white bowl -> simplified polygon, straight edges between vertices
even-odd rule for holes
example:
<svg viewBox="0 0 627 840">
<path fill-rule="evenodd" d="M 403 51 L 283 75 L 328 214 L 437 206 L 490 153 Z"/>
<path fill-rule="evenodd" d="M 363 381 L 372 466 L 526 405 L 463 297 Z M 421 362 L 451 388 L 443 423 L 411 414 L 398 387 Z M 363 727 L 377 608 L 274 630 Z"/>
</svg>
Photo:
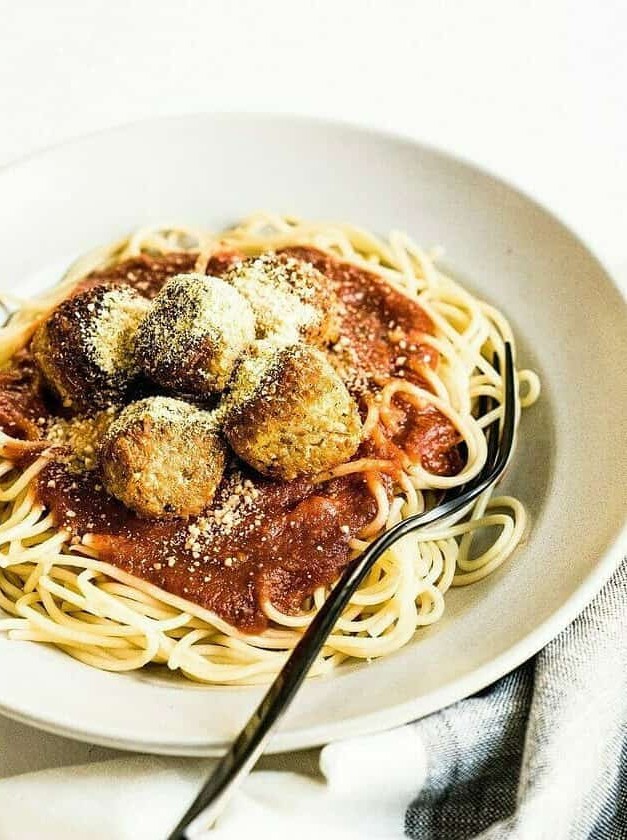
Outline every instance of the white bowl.
<svg viewBox="0 0 627 840">
<path fill-rule="evenodd" d="M 282 751 L 394 726 L 428 713 L 476 691 L 526 660 L 559 632 L 591 599 L 620 560 L 627 476 L 625 360 L 627 356 L 627 320 L 624 300 L 603 267 L 578 238 L 534 201 L 495 178 L 459 160 L 404 139 L 344 125 L 283 116 L 201 115 L 139 123 L 81 139 L 35 156 L 0 173 L 1 287 L 18 292 L 33 291 L 78 253 L 147 223 L 172 221 L 219 228 L 260 207 L 315 218 L 346 220 L 378 230 L 404 229 L 425 245 L 445 245 L 448 265 L 469 286 L 504 310 L 520 339 L 522 361 L 540 372 L 543 384 L 542 400 L 523 417 L 517 454 L 505 486 L 527 504 L 533 524 L 526 545 L 484 582 L 448 593 L 445 617 L 396 654 L 371 664 L 347 665 L 331 677 L 308 680 L 277 732 L 270 750 Z M 199 687 L 151 669 L 134 675 L 98 672 L 46 646 L 0 640 L 0 710 L 17 719 L 70 736 L 117 747 L 176 754 L 217 753 L 236 735 L 264 688 Z"/>
</svg>

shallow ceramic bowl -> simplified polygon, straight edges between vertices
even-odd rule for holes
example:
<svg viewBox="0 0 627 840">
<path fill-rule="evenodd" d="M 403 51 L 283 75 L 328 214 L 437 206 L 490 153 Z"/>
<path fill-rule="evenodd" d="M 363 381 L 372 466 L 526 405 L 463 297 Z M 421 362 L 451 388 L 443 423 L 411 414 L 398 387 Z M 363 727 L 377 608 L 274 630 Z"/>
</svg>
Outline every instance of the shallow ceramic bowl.
<svg viewBox="0 0 627 840">
<path fill-rule="evenodd" d="M 382 232 L 403 228 L 424 245 L 445 245 L 447 265 L 468 286 L 504 310 L 520 339 L 521 361 L 539 371 L 543 385 L 542 399 L 523 416 L 516 459 L 504 487 L 526 503 L 533 523 L 526 544 L 492 576 L 476 585 L 448 593 L 445 617 L 397 653 L 375 663 L 346 665 L 331 677 L 308 680 L 270 745 L 277 752 L 395 726 L 440 708 L 479 689 L 523 662 L 551 639 L 588 603 L 619 562 L 626 493 L 627 457 L 624 436 L 627 401 L 624 374 L 627 351 L 627 320 L 624 300 L 603 267 L 578 238 L 536 202 L 501 181 L 461 161 L 411 141 L 343 125 L 288 117 L 204 115 L 144 122 L 81 139 L 37 155 L 0 173 L 0 228 L 4 233 L 0 261 L 0 287 L 24 294 L 53 282 L 73 256 L 149 222 L 175 222 L 219 228 L 260 207 L 320 219 L 346 220 Z M 135 674 L 111 674 L 92 669 L 49 647 L 0 639 L 0 710 L 13 717 L 58 733 L 118 747 L 177 754 L 218 753 L 240 728 L 261 695 L 263 688 L 199 687 L 154 669 Z"/>
</svg>

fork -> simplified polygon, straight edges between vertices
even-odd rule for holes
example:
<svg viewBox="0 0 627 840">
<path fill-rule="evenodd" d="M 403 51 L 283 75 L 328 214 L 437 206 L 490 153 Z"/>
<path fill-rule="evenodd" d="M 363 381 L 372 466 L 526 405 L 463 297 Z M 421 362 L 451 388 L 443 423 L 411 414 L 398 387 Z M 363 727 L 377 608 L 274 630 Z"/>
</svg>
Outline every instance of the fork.
<svg viewBox="0 0 627 840">
<path fill-rule="evenodd" d="M 488 429 L 486 462 L 480 473 L 466 484 L 447 492 L 440 504 L 428 511 L 407 517 L 382 534 L 348 565 L 245 726 L 224 756 L 219 761 L 202 789 L 172 832 L 168 836 L 168 840 L 184 840 L 213 825 L 240 782 L 247 776 L 262 753 L 272 734 L 273 728 L 287 710 L 309 670 L 351 597 L 377 560 L 397 541 L 411 532 L 460 513 L 501 478 L 509 462 L 513 449 L 517 411 L 517 399 L 512 346 L 508 341 L 504 344 L 503 408 L 499 434 L 498 421 L 494 420 Z M 493 401 L 483 397 L 481 405 L 483 415 L 492 407 Z M 499 360 L 495 353 L 494 368 L 500 370 Z"/>
</svg>

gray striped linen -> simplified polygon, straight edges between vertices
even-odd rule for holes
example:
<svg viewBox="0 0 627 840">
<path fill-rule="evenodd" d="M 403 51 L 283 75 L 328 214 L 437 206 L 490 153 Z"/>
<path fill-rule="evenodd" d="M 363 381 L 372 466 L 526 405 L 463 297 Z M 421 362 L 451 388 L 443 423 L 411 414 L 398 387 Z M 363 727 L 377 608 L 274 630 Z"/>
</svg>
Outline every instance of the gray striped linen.
<svg viewBox="0 0 627 840">
<path fill-rule="evenodd" d="M 405 813 L 405 833 L 416 840 L 593 840 L 620 840 L 627 835 L 627 559 L 592 603 L 568 628 L 530 661 L 480 693 L 413 724 L 425 747 L 429 762 L 426 782 Z"/>
</svg>

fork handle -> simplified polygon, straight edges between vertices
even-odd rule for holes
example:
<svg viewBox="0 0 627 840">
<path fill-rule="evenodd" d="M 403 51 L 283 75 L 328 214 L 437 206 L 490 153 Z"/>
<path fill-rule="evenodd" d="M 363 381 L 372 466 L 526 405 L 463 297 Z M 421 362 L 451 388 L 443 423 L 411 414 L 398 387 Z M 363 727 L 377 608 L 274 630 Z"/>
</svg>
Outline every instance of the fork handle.
<svg viewBox="0 0 627 840">
<path fill-rule="evenodd" d="M 349 600 L 374 563 L 387 549 L 389 543 L 382 544 L 376 541 L 350 563 L 299 641 L 281 670 L 245 726 L 226 754 L 220 759 L 212 774 L 184 816 L 167 839 L 180 840 L 193 837 L 196 832 L 214 824 L 241 779 L 247 775 L 263 752 L 275 725 L 287 709 Z M 202 826 L 192 824 L 202 814 Z"/>
</svg>

